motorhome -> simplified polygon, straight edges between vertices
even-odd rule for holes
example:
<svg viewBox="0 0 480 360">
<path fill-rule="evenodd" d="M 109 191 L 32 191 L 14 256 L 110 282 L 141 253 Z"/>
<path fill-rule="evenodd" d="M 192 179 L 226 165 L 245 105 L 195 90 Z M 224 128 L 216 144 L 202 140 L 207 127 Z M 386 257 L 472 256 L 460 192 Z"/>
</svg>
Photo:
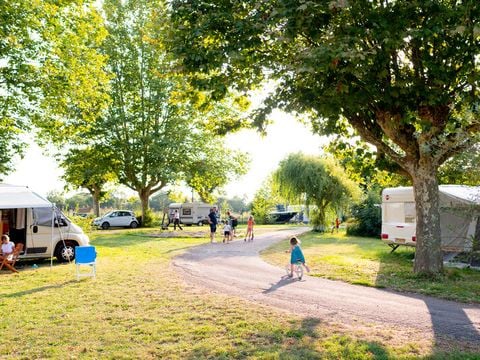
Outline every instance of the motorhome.
<svg viewBox="0 0 480 360">
<path fill-rule="evenodd" d="M 89 237 L 83 233 L 81 228 L 70 221 L 62 212 L 55 208 L 53 204 L 25 186 L 18 186 L 6 184 L 0 184 L 0 234 L 8 234 L 13 243 L 22 243 L 25 247 L 18 259 L 49 258 L 54 256 L 61 262 L 75 260 L 75 246 L 89 245 Z"/>
<path fill-rule="evenodd" d="M 215 205 L 212 205 L 201 202 L 192 202 L 188 203 L 171 203 L 169 206 L 169 212 L 170 222 L 174 223 L 172 217 L 175 210 L 179 211 L 180 217 L 180 223 L 187 225 L 191 225 L 195 224 L 200 226 L 208 223 L 208 216 L 211 208 L 215 207 Z"/>
<path fill-rule="evenodd" d="M 441 247 L 444 252 L 459 252 L 471 250 L 472 240 L 480 237 L 480 225 L 479 221 L 480 213 L 480 187 L 457 185 L 439 185 L 441 239 Z M 409 187 L 385 188 L 382 193 L 382 220 L 381 239 L 391 247 L 393 252 L 399 245 L 416 246 L 416 212 L 413 188 Z"/>
</svg>

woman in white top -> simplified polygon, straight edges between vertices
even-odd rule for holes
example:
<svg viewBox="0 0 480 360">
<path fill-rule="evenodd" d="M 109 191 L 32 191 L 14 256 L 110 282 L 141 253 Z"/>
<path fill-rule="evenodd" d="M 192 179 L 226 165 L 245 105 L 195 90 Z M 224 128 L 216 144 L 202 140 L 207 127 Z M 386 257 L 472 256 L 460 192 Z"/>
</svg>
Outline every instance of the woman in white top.
<svg viewBox="0 0 480 360">
<path fill-rule="evenodd" d="M 1 249 L 0 261 L 2 261 L 6 258 L 11 259 L 13 255 L 14 249 L 15 246 L 13 242 L 11 242 L 9 236 L 5 234 L 1 237 L 2 244 Z"/>
</svg>

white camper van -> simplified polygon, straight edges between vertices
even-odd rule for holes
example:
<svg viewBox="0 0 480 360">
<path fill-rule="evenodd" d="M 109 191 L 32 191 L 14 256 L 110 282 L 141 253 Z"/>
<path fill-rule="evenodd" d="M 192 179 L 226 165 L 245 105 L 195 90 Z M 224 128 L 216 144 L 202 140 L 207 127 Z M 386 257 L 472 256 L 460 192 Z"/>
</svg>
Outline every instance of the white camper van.
<svg viewBox="0 0 480 360">
<path fill-rule="evenodd" d="M 208 216 L 210 209 L 215 206 L 201 202 L 194 202 L 192 203 L 171 203 L 169 206 L 169 211 L 170 221 L 173 222 L 172 215 L 176 209 L 180 215 L 180 222 L 183 224 L 190 225 L 195 224 L 200 226 L 208 223 Z"/>
<path fill-rule="evenodd" d="M 480 214 L 480 187 L 457 185 L 439 185 L 441 233 L 442 250 L 449 252 L 460 252 L 470 250 L 473 238 L 480 236 L 480 228 L 477 224 Z M 416 246 L 416 213 L 414 196 L 412 187 L 385 188 L 382 193 L 382 220 L 381 239 L 395 250 L 399 245 Z"/>
<path fill-rule="evenodd" d="M 28 187 L 0 184 L 0 233 L 9 235 L 11 240 L 15 243 L 24 243 L 24 249 L 18 259 L 49 258 L 54 256 L 61 262 L 72 261 L 75 256 L 75 246 L 89 245 L 89 237 L 83 233 L 82 229 L 73 223 L 47 200 L 32 191 Z"/>
</svg>

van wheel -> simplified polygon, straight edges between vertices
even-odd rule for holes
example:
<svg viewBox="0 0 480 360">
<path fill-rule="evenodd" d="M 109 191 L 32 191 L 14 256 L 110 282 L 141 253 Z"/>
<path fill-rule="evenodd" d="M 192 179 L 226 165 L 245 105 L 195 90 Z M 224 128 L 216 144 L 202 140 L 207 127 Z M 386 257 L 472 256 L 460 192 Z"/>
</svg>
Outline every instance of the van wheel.
<svg viewBox="0 0 480 360">
<path fill-rule="evenodd" d="M 75 248 L 76 244 L 74 242 L 68 241 L 64 241 L 66 242 L 62 242 L 58 243 L 55 252 L 55 256 L 59 262 L 64 263 L 62 262 L 66 262 L 73 261 L 75 258 Z"/>
<path fill-rule="evenodd" d="M 197 225 L 199 226 L 203 226 L 203 221 L 199 221 Z"/>
<path fill-rule="evenodd" d="M 132 228 L 133 229 L 138 227 L 138 223 L 134 221 L 132 223 L 131 221 L 130 228 Z"/>
<path fill-rule="evenodd" d="M 108 222 L 103 222 L 105 223 L 102 223 L 101 227 L 104 231 L 105 230 L 109 229 L 110 225 Z"/>
</svg>

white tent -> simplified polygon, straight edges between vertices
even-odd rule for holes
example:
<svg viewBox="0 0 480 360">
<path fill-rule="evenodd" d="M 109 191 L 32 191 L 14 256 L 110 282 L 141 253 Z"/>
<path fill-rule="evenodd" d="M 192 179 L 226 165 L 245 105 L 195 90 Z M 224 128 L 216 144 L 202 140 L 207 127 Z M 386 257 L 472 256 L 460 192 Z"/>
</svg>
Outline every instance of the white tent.
<svg viewBox="0 0 480 360">
<path fill-rule="evenodd" d="M 19 186 L 7 184 L 0 184 L 0 209 L 25 208 L 40 208 L 53 207 L 52 203 L 46 199 L 42 197 L 25 186 Z"/>
<path fill-rule="evenodd" d="M 439 204 L 442 250 L 449 252 L 458 252 L 471 250 L 473 239 L 480 239 L 480 186 L 452 185 L 439 185 Z M 416 246 L 416 218 L 414 194 L 412 187 L 385 188 L 382 193 L 382 240 L 394 249 L 401 245 Z"/>
</svg>

